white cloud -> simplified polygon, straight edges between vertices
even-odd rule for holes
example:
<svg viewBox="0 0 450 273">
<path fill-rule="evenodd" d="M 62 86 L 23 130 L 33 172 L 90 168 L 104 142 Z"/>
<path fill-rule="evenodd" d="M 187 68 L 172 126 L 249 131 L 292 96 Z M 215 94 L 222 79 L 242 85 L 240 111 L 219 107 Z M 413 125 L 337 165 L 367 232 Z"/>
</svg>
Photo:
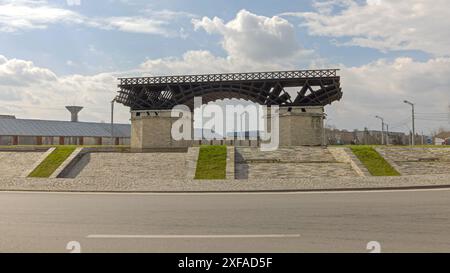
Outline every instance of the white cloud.
<svg viewBox="0 0 450 273">
<path fill-rule="evenodd" d="M 146 60 L 141 66 L 141 70 L 150 72 L 154 75 L 167 75 L 186 74 L 209 73 L 236 72 L 260 71 L 273 69 L 278 70 L 282 69 L 293 68 L 290 64 L 284 65 L 277 63 L 270 63 L 249 62 L 245 60 L 236 58 L 215 56 L 210 51 L 199 50 L 185 52 L 181 58 L 171 57 Z"/>
<path fill-rule="evenodd" d="M 51 71 L 47 69 L 34 66 L 33 62 L 15 59 L 8 59 L 0 54 L 0 84 L 4 86 L 18 86 L 16 85 L 24 86 L 22 85 L 28 86 L 31 84 L 46 81 L 52 81 L 56 79 L 56 75 Z"/>
<path fill-rule="evenodd" d="M 259 62 L 270 62 L 274 60 L 278 60 L 299 57 L 303 54 L 312 52 L 305 52 L 299 45 L 295 36 L 294 26 L 286 20 L 278 16 L 270 17 L 260 16 L 244 10 L 239 11 L 234 19 L 226 23 L 221 19 L 217 17 L 212 18 L 204 17 L 201 20 L 193 19 L 195 29 L 203 28 L 209 34 L 215 33 L 222 35 L 222 46 L 230 58 L 243 59 Z"/>
<path fill-rule="evenodd" d="M 2 103 L 0 106 L 0 112 L 8 114 L 13 114 L 23 118 L 56 119 L 67 119 L 68 116 L 64 106 L 72 103 L 83 105 L 86 109 L 80 114 L 82 120 L 98 121 L 103 120 L 108 120 L 109 103 L 116 94 L 117 88 L 117 77 L 115 73 L 103 73 L 90 76 L 77 75 L 59 76 L 47 68 L 38 67 L 29 61 L 14 59 L 8 59 L 0 54 L 0 100 Z M 127 122 L 129 118 L 128 108 L 118 106 L 116 113 L 118 122 Z"/>
<path fill-rule="evenodd" d="M 67 5 L 72 6 L 80 6 L 81 4 L 81 0 L 66 0 Z"/>
<path fill-rule="evenodd" d="M 88 24 L 103 29 L 113 29 L 125 32 L 151 34 L 156 34 L 168 37 L 183 36 L 185 35 L 184 31 L 182 27 L 178 28 L 174 27 L 179 22 L 181 26 L 183 20 L 189 20 L 195 17 L 195 15 L 187 12 L 167 10 L 156 10 L 146 9 L 141 12 L 142 15 L 136 16 L 119 16 L 115 17 L 93 18 L 89 20 Z"/>
<path fill-rule="evenodd" d="M 0 0 L 0 32 L 15 32 L 23 30 L 44 29 L 53 24 L 75 24 L 102 29 L 136 33 L 153 34 L 166 36 L 184 36 L 185 34 L 181 28 L 177 29 L 176 24 L 183 20 L 187 21 L 196 16 L 185 12 L 166 10 L 144 10 L 137 16 L 97 17 L 88 17 L 71 10 L 57 7 L 51 5 L 46 1 L 32 1 L 24 0 L 12 1 Z"/>
<path fill-rule="evenodd" d="M 219 34 L 221 38 L 221 44 L 227 56 L 217 56 L 206 50 L 191 50 L 186 52 L 180 57 L 170 57 L 146 60 L 140 68 L 155 75 L 174 74 L 212 73 L 229 72 L 240 72 L 274 70 L 296 69 L 299 65 L 310 66 L 313 51 L 302 49 L 296 39 L 293 25 L 286 20 L 279 17 L 268 17 L 256 15 L 245 10 L 241 10 L 237 13 L 235 18 L 224 24 L 222 19 L 215 17 L 211 19 L 204 16 L 201 20 L 195 19 L 191 20 L 196 30 L 201 28 L 210 34 Z"/>
<path fill-rule="evenodd" d="M 402 131 L 408 130 L 410 113 L 410 107 L 402 102 L 406 99 L 416 103 L 416 112 L 421 113 L 442 113 L 442 115 L 429 117 L 436 120 L 417 120 L 417 128 L 426 132 L 442 126 L 450 127 L 449 121 L 445 120 L 448 107 L 450 103 L 450 92 L 448 86 L 450 86 L 450 58 L 434 58 L 424 62 L 415 61 L 410 58 L 398 58 L 392 61 L 380 60 L 359 67 L 349 67 L 341 66 L 341 83 L 344 95 L 342 100 L 328 107 L 331 119 L 330 123 L 335 124 L 339 127 L 351 129 L 367 126 L 373 129 L 379 129 L 379 121 L 374 118 L 375 115 L 383 116 L 390 125 L 396 125 L 391 129 Z M 422 117 L 418 113 L 418 118 Z"/>
<path fill-rule="evenodd" d="M 450 56 L 450 32 L 446 31 L 450 28 L 450 2 L 446 0 L 398 0 L 394 1 L 380 0 L 368 0 L 364 3 L 359 4 L 353 0 L 329 0 L 327 1 L 315 1 L 316 12 L 292 12 L 283 14 L 298 16 L 305 20 L 304 24 L 309 30 L 310 34 L 315 35 L 335 37 L 351 37 L 350 41 L 343 44 L 375 48 L 382 50 L 419 50 L 439 56 Z"/>
<path fill-rule="evenodd" d="M 72 11 L 64 9 L 48 6 L 45 2 L 39 1 L 17 1 L 0 1 L 0 32 L 13 32 L 18 30 L 45 29 L 49 24 L 60 23 L 82 23 L 84 19 L 78 14 Z"/>
<path fill-rule="evenodd" d="M 168 32 L 164 26 L 168 24 L 167 22 L 140 17 L 110 17 L 106 18 L 99 18 L 92 22 L 94 24 L 98 27 L 104 29 L 114 29 L 125 32 L 139 33 L 156 34 L 168 36 Z"/>
</svg>

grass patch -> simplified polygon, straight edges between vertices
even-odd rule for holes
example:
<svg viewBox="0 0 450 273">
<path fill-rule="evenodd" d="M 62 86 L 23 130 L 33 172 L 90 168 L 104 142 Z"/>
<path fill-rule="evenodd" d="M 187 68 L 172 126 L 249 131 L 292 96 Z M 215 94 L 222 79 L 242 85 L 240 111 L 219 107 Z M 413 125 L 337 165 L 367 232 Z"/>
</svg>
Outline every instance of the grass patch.
<svg viewBox="0 0 450 273">
<path fill-rule="evenodd" d="M 202 145 L 200 148 L 197 164 L 196 168 L 195 179 L 226 179 L 226 166 L 227 150 L 225 145 L 215 146 L 206 145 Z"/>
<path fill-rule="evenodd" d="M 369 146 L 349 146 L 352 151 L 373 176 L 398 176 L 401 174 L 395 170 L 373 147 Z"/>
<path fill-rule="evenodd" d="M 59 146 L 42 161 L 29 175 L 29 177 L 42 177 L 40 178 L 50 177 L 53 172 L 70 156 L 75 149 L 75 146 L 62 147 L 64 146 Z"/>
</svg>

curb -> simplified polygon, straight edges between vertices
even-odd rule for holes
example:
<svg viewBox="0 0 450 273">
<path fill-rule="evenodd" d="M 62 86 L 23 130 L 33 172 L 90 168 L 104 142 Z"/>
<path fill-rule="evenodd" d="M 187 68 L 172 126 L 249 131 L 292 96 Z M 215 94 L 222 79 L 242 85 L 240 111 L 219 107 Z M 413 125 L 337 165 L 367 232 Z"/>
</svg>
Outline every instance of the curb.
<svg viewBox="0 0 450 273">
<path fill-rule="evenodd" d="M 226 179 L 229 180 L 234 180 L 235 178 L 235 146 L 226 146 L 227 150 L 226 167 Z"/>
<path fill-rule="evenodd" d="M 196 171 L 197 162 L 199 153 L 199 147 L 189 147 L 187 152 L 186 155 L 185 168 L 186 166 L 186 177 L 189 179 L 194 179 Z"/>
<path fill-rule="evenodd" d="M 404 175 L 400 170 L 400 168 L 395 161 L 391 160 L 387 155 L 385 151 L 379 147 L 375 147 L 374 149 L 379 155 L 385 159 L 388 164 L 390 164 L 392 168 L 396 170 L 400 175 Z"/>
<path fill-rule="evenodd" d="M 393 187 L 383 187 L 375 188 L 371 187 L 359 188 L 342 188 L 320 189 L 294 189 L 272 190 L 246 190 L 224 191 L 100 191 L 66 190 L 38 190 L 0 189 L 0 193 L 5 192 L 9 192 L 50 193 L 89 193 L 96 194 L 94 193 L 115 194 L 137 194 L 141 193 L 170 194 L 183 194 L 181 193 L 192 194 L 214 193 L 218 194 L 222 193 L 226 194 L 239 193 L 296 193 L 309 192 L 313 193 L 315 192 L 319 193 L 336 192 L 365 192 L 372 191 L 370 192 L 385 191 L 390 191 L 419 190 L 429 190 L 450 189 L 450 185 L 432 185 L 430 186 L 415 186 Z"/>
<path fill-rule="evenodd" d="M 78 147 L 80 148 L 76 148 L 70 155 L 52 174 L 49 178 L 56 178 L 60 177 L 60 176 L 71 163 L 80 153 L 83 149 L 82 147 Z"/>
</svg>

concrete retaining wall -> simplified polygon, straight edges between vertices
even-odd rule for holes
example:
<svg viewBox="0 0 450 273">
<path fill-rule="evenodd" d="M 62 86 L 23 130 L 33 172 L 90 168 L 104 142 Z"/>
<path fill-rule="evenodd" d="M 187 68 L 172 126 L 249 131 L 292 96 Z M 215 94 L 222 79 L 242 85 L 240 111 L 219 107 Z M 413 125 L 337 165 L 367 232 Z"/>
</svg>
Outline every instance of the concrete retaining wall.
<svg viewBox="0 0 450 273">
<path fill-rule="evenodd" d="M 26 152 L 22 152 L 12 151 L 6 152 L 2 151 L 0 154 L 0 177 L 6 178 L 7 177 L 25 177 L 32 171 L 43 155 L 46 151 Z"/>
</svg>

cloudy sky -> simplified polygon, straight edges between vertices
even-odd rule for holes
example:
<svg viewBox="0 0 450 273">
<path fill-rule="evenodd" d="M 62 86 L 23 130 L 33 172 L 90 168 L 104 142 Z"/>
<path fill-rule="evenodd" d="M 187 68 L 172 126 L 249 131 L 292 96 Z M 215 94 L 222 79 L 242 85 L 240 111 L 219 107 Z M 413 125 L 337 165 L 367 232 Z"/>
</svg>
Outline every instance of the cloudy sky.
<svg viewBox="0 0 450 273">
<path fill-rule="evenodd" d="M 450 78 L 450 1 L 446 0 L 297 0 L 235 0 L 165 0 L 151 1 L 129 0 L 61 0 L 57 1 L 35 0 L 0 0 L 0 114 L 14 114 L 20 118 L 69 119 L 64 106 L 70 104 L 84 105 L 85 109 L 80 114 L 80 119 L 86 121 L 109 121 L 109 103 L 117 90 L 117 76 L 168 75 L 174 74 L 321 68 L 339 68 L 344 95 L 342 100 L 326 107 L 329 117 L 328 124 L 351 130 L 358 128 L 378 129 L 380 126 L 374 115 L 384 116 L 392 131 L 410 131 L 410 107 L 402 102 L 407 99 L 416 103 L 418 132 L 428 133 L 440 127 L 449 128 Z M 128 108 L 118 106 L 116 115 L 120 122 L 129 122 Z"/>
</svg>

